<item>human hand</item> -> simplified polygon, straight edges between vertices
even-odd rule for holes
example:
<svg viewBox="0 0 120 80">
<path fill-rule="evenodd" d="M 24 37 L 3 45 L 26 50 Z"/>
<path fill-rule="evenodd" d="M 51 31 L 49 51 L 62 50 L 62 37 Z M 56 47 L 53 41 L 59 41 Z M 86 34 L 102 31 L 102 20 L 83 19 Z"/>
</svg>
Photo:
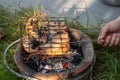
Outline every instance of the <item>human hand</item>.
<svg viewBox="0 0 120 80">
<path fill-rule="evenodd" d="M 102 28 L 98 38 L 98 44 L 100 44 L 104 46 L 109 46 L 110 47 L 114 45 L 116 45 L 120 43 L 120 32 L 119 34 L 120 30 L 120 17 L 116 18 L 118 19 L 112 21 L 108 23 Z"/>
</svg>

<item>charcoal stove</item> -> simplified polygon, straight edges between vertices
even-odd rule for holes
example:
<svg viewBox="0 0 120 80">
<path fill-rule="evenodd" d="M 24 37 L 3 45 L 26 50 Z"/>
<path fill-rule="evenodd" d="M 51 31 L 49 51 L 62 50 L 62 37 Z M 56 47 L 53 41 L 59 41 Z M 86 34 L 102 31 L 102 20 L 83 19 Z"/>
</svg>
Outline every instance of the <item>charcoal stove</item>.
<svg viewBox="0 0 120 80">
<path fill-rule="evenodd" d="M 91 41 L 88 36 L 81 32 L 81 31 L 74 29 L 68 28 L 67 22 L 66 22 L 65 18 L 61 17 L 49 17 L 43 16 L 43 14 L 42 14 L 40 15 L 38 16 L 34 16 L 31 18 L 26 22 L 25 30 L 22 30 L 24 28 L 21 28 L 21 33 L 21 38 L 15 52 L 14 57 L 15 62 L 20 71 L 26 75 L 39 80 L 77 80 L 82 78 L 88 74 L 89 74 L 90 70 L 92 70 L 93 65 L 95 60 L 95 55 L 93 50 L 93 46 Z M 24 36 L 22 33 L 26 33 Z M 23 77 L 27 78 L 24 76 L 23 76 Z M 42 15 L 42 19 L 41 16 Z"/>
</svg>

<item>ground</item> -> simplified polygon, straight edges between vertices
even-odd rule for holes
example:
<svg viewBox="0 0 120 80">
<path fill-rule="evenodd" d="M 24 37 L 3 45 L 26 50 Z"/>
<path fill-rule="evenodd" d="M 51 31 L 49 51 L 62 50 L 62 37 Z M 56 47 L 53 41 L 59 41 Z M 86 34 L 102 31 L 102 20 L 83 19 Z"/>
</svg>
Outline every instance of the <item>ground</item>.
<svg viewBox="0 0 120 80">
<path fill-rule="evenodd" d="M 6 37 L 2 39 L 0 39 L 0 80 L 24 80 L 24 79 L 17 76 L 13 74 L 8 70 L 4 64 L 3 57 L 3 53 L 5 49 L 11 42 L 15 41 L 15 40 L 20 38 L 19 21 L 20 18 L 21 20 L 21 17 L 25 16 L 29 17 L 31 15 L 32 11 L 30 8 L 26 9 L 24 8 L 20 10 L 22 11 L 16 11 L 12 13 L 9 10 L 9 8 L 5 8 L 5 7 L 0 5 L 0 28 L 1 26 L 4 30 L 6 34 Z M 96 54 L 96 62 L 93 69 L 93 80 L 119 80 L 120 76 L 120 50 L 120 46 L 112 47 L 103 47 L 97 44 L 97 42 L 93 42 L 95 54 Z M 75 19 L 70 22 L 68 22 L 70 27 L 74 28 L 79 29 L 84 32 L 84 30 L 96 29 L 100 30 L 99 26 L 102 24 L 99 24 L 92 26 L 88 28 L 84 28 L 82 24 L 76 21 L 78 20 Z M 14 49 L 13 49 L 9 51 L 8 61 L 11 65 L 16 71 L 16 68 L 13 63 L 14 63 L 13 60 Z M 92 39 L 97 39 L 98 35 L 98 33 L 93 32 L 91 33 L 85 33 Z"/>
</svg>

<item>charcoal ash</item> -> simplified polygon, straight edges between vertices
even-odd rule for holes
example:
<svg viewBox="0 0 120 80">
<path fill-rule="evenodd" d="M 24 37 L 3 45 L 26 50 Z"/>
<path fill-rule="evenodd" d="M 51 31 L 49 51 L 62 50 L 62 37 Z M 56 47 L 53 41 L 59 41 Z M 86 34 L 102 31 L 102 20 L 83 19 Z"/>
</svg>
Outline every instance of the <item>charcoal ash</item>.
<svg viewBox="0 0 120 80">
<path fill-rule="evenodd" d="M 55 64 L 53 68 L 57 70 L 62 69 L 63 69 L 63 67 L 62 62 L 59 62 Z"/>
<path fill-rule="evenodd" d="M 38 71 L 43 74 L 46 73 L 50 73 L 50 71 L 51 70 L 42 68 Z"/>
<path fill-rule="evenodd" d="M 45 56 L 38 54 L 31 56 L 28 63 L 27 64 L 29 67 L 30 65 L 30 68 L 37 72 L 42 73 L 56 73 L 66 71 L 71 69 L 74 68 L 79 65 L 84 58 L 82 52 L 83 51 L 78 51 L 81 50 L 81 48 L 78 50 L 79 49 L 71 49 L 66 55 L 62 56 L 54 56 L 56 57 Z"/>
</svg>

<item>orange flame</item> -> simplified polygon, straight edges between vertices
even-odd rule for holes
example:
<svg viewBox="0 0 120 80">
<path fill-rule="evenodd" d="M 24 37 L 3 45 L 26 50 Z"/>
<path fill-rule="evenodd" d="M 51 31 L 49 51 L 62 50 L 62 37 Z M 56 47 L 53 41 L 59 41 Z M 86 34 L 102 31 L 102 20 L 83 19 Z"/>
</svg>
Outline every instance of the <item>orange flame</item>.
<svg viewBox="0 0 120 80">
<path fill-rule="evenodd" d="M 42 56 L 44 57 L 40 58 L 41 61 L 45 61 L 46 60 L 46 56 Z"/>
</svg>

